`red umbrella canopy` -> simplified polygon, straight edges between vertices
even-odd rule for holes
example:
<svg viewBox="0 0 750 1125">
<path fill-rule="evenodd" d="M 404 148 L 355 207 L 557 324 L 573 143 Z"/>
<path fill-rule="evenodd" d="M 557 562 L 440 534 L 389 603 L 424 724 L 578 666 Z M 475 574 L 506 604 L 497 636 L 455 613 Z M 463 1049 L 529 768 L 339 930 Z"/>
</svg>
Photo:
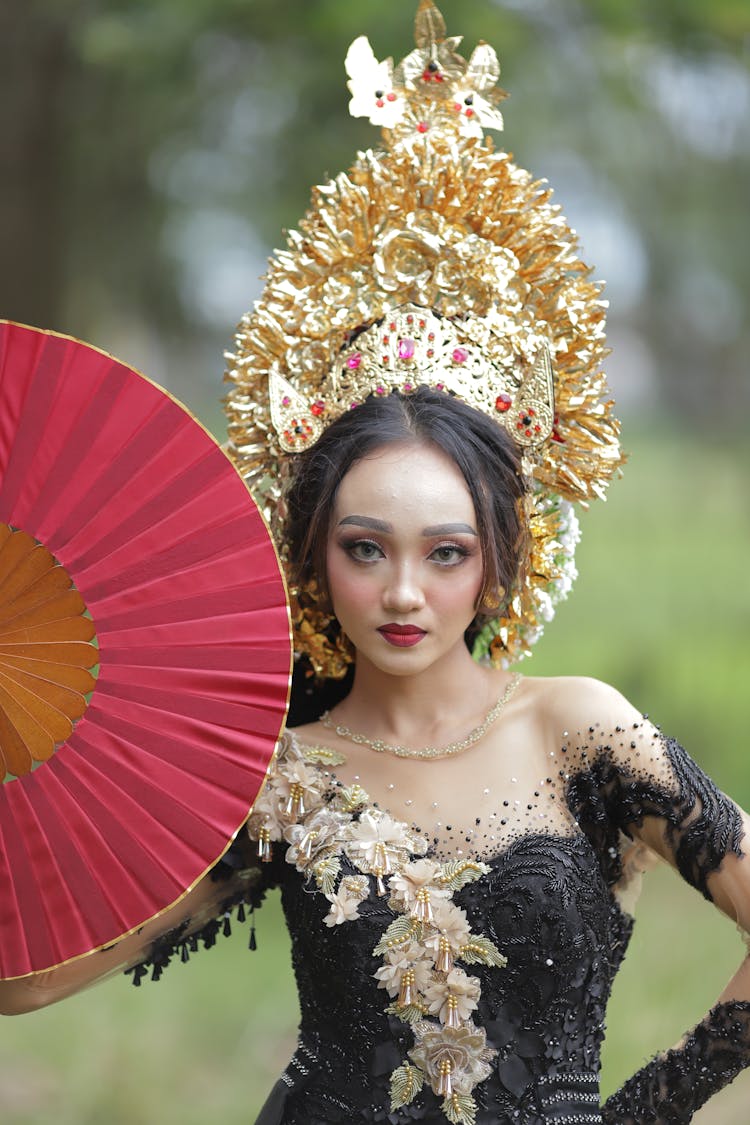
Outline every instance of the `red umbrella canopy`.
<svg viewBox="0 0 750 1125">
<path fill-rule="evenodd" d="M 274 544 L 246 486 L 216 441 L 176 400 L 140 374 L 88 344 L 37 329 L 0 321 L 0 781 L 0 941 L 0 978 L 12 978 L 50 968 L 113 942 L 178 900 L 220 857 L 245 820 L 261 786 L 286 716 L 291 670 L 290 624 L 285 586 Z"/>
</svg>

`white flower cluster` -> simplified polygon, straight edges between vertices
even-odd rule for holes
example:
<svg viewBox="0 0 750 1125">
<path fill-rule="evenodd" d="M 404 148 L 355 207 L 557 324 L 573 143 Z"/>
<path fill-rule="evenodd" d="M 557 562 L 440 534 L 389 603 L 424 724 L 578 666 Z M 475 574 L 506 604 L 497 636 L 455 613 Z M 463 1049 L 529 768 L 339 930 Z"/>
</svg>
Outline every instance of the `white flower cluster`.
<svg viewBox="0 0 750 1125">
<path fill-rule="evenodd" d="M 459 135 L 482 138 L 484 127 L 503 130 L 503 118 L 496 106 L 497 95 L 493 96 L 500 69 L 495 51 L 487 44 L 477 45 L 468 62 L 455 52 L 459 37 L 419 46 L 394 69 L 392 58 L 378 61 L 367 38 L 361 35 L 350 45 L 345 62 L 351 96 L 349 111 L 353 117 L 366 117 L 373 124 L 390 130 L 400 123 L 410 111 L 411 94 L 418 85 L 431 85 L 439 89 L 442 100 L 454 116 Z"/>
</svg>

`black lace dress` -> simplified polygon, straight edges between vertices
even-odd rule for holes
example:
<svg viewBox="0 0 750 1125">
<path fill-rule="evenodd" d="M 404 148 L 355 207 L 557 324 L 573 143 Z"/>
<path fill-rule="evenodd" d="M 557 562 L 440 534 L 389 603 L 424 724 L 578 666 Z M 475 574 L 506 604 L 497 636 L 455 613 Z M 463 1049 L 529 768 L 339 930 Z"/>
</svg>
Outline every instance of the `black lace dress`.
<svg viewBox="0 0 750 1125">
<path fill-rule="evenodd" d="M 440 855 L 440 844 L 379 810 L 356 785 L 345 786 L 329 772 L 336 756 L 285 739 L 262 803 L 248 825 L 261 862 L 244 873 L 246 884 L 227 895 L 227 909 L 240 899 L 257 907 L 267 887 L 278 883 L 290 932 L 302 1016 L 297 1050 L 261 1112 L 257 1125 L 331 1125 L 354 1122 L 500 1125 L 686 1123 L 707 1098 L 750 1062 L 750 1002 L 721 1003 L 675 1049 L 655 1058 L 603 1105 L 599 1104 L 599 1062 L 607 1000 L 629 941 L 633 921 L 622 905 L 638 864 L 637 832 L 647 818 L 660 818 L 667 850 L 683 877 L 711 900 L 715 879 L 728 881 L 721 895 L 731 903 L 746 878 L 741 815 L 677 744 L 652 733 L 617 730 L 605 739 L 593 728 L 585 737 L 566 741 L 550 770 L 549 806 L 537 789 L 525 804 L 526 818 L 497 817 L 497 844 L 469 845 L 459 854 Z M 170 934 L 152 952 L 157 974 L 170 957 L 196 945 L 197 935 Z M 200 935 L 211 944 L 219 926 L 215 922 Z"/>
</svg>

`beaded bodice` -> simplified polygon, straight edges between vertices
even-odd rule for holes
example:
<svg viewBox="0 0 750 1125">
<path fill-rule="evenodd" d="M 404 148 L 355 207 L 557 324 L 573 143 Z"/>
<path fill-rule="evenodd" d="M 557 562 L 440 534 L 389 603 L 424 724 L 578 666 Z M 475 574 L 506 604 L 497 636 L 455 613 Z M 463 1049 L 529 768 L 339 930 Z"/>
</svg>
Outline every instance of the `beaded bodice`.
<svg viewBox="0 0 750 1125">
<path fill-rule="evenodd" d="M 540 778 L 538 770 L 503 780 L 493 812 L 491 787 L 483 786 L 473 832 L 439 809 L 425 832 L 375 803 L 339 753 L 286 736 L 266 788 L 247 826 L 259 860 L 246 901 L 256 906 L 269 886 L 280 885 L 302 1010 L 298 1049 L 264 1107 L 257 1125 L 336 1125 L 347 1122 L 503 1125 L 684 1123 L 715 1088 L 732 1078 L 750 1058 L 750 1003 L 720 1004 L 678 1050 L 655 1060 L 601 1107 L 597 1080 L 606 1004 L 631 933 L 630 901 L 643 861 L 642 833 L 710 900 L 719 877 L 722 898 L 748 894 L 741 814 L 678 745 L 642 722 L 564 736 Z M 429 791 L 400 802 L 424 823 L 434 802 Z M 153 958 L 162 965 L 184 940 L 174 934 Z M 660 827 L 657 836 L 643 831 L 648 824 Z"/>
<path fill-rule="evenodd" d="M 565 837 L 542 834 L 522 836 L 488 863 L 489 871 L 454 894 L 454 902 L 465 912 L 472 931 L 481 932 L 504 951 L 505 967 L 477 966 L 472 969 L 480 984 L 481 994 L 474 1021 L 499 1048 L 491 1075 L 474 1089 L 477 1122 L 599 1121 L 598 1070 L 606 1001 L 630 934 L 630 922 L 614 902 L 590 844 L 583 834 Z M 438 1096 L 423 1090 L 413 1103 L 391 1117 L 390 1075 L 406 1059 L 414 1041 L 409 1025 L 384 1012 L 387 1001 L 374 976 L 373 950 L 394 916 L 374 886 L 360 908 L 357 925 L 326 927 L 323 921 L 329 904 L 323 896 L 305 894 L 299 874 L 291 870 L 283 880 L 282 899 L 292 938 L 293 958 L 302 1009 L 301 1050 L 289 1070 L 294 1090 L 284 1122 L 414 1121 L 445 1123 Z M 299 1073 L 300 1060 L 308 1073 Z"/>
<path fill-rule="evenodd" d="M 630 889 L 638 861 L 631 834 L 646 816 L 660 817 L 681 872 L 709 897 L 707 879 L 729 852 L 740 855 L 741 824 L 735 805 L 723 798 L 678 745 L 663 738 L 648 723 L 602 735 L 597 727 L 564 741 L 543 778 L 509 778 L 497 811 L 475 818 L 474 830 L 435 819 L 425 838 L 412 823 L 397 843 L 393 816 L 357 793 L 361 776 L 349 777 L 327 750 L 288 741 L 281 762 L 299 758 L 251 821 L 251 832 L 281 837 L 276 847 L 286 848 L 285 863 L 276 867 L 292 941 L 302 1015 L 299 1048 L 260 1123 L 299 1123 L 447 1121 L 528 1125 L 538 1122 L 602 1122 L 597 1081 L 606 1004 L 633 925 L 619 900 Z M 476 936 L 498 954 L 474 959 L 462 951 L 472 938 L 451 941 L 451 957 L 440 963 L 440 934 L 452 936 L 451 926 Z M 469 861 L 480 869 L 442 898 L 441 873 Z M 332 810 L 345 808 L 348 826 L 337 825 L 341 847 L 319 846 Z M 301 825 L 279 824 L 298 798 L 304 808 L 306 786 L 309 811 L 296 817 Z M 358 834 L 384 841 L 381 856 L 352 845 Z M 316 865 L 332 861 L 339 863 L 329 886 L 323 888 Z M 431 927 L 424 904 L 429 895 L 436 912 Z M 455 976 L 455 1019 L 447 1009 Z M 381 833 L 362 826 L 373 815 Z M 403 884 L 414 871 L 411 893 Z"/>
</svg>

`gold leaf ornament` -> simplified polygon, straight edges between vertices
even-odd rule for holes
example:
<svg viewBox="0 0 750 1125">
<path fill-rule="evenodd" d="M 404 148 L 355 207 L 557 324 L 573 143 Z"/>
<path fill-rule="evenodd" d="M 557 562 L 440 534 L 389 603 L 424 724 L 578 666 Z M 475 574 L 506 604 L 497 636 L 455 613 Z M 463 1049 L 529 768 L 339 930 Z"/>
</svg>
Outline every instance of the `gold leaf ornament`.
<svg viewBox="0 0 750 1125">
<path fill-rule="evenodd" d="M 471 1095 L 461 1094 L 455 1092 L 443 1101 L 441 1108 L 448 1120 L 455 1125 L 475 1125 L 476 1119 L 476 1103 Z"/>
<path fill-rule="evenodd" d="M 23 531 L 0 522 L 0 777 L 19 777 L 28 774 L 38 764 L 51 758 L 57 746 L 70 736 L 75 722 L 83 716 L 96 681 L 91 671 L 99 662 L 94 623 L 86 614 L 86 607 L 70 576 L 45 546 Z"/>
<path fill-rule="evenodd" d="M 415 1067 L 407 1063 L 399 1067 L 392 1072 L 390 1088 L 391 1092 L 391 1109 L 394 1110 L 411 1102 L 422 1089 L 424 1082 L 421 1072 Z"/>
</svg>

